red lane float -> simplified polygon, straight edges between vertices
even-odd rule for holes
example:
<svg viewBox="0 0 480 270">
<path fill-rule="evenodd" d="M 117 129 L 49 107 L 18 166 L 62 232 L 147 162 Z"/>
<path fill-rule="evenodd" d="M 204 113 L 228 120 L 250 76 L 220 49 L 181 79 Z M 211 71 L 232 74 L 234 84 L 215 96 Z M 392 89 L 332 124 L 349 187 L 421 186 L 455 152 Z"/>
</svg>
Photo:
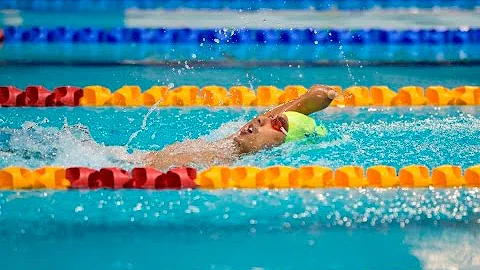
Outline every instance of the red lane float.
<svg viewBox="0 0 480 270">
<path fill-rule="evenodd" d="M 196 188 L 195 180 L 197 176 L 197 172 L 194 168 L 186 167 L 176 167 L 178 168 L 173 168 L 161 177 L 163 177 L 162 185 L 164 185 L 164 188 L 177 189 Z"/>
<path fill-rule="evenodd" d="M 78 106 L 80 102 L 80 100 L 83 96 L 83 89 L 73 86 L 59 86 L 61 87 L 56 87 L 53 92 L 54 96 L 55 106 Z"/>
<path fill-rule="evenodd" d="M 66 174 L 66 179 L 70 181 L 72 190 L 73 189 L 86 189 L 91 187 L 90 181 L 91 182 L 93 182 L 96 178 L 98 173 L 99 172 L 95 170 L 90 168 L 82 167 L 70 167 L 72 168 L 67 168 L 65 172 Z"/>
<path fill-rule="evenodd" d="M 64 86 L 56 87 L 53 92 L 50 91 L 43 86 L 39 85 L 26 86 L 25 92 L 13 86 L 0 86 L 0 106 L 11 107 L 31 106 L 34 107 L 57 106 L 78 106 L 83 95 L 83 89 L 73 86 Z"/>
<path fill-rule="evenodd" d="M 129 173 L 125 170 L 114 167 L 109 168 L 103 168 L 96 174 L 93 182 L 91 188 L 111 188 L 115 189 L 128 188 L 132 188 L 133 186 L 130 177 Z"/>
<path fill-rule="evenodd" d="M 179 189 L 196 188 L 195 180 L 197 176 L 197 172 L 194 168 L 184 167 L 174 168 L 165 173 L 153 168 L 134 168 L 129 175 L 128 171 L 122 169 L 113 167 L 109 168 L 103 168 L 98 171 L 93 169 L 82 167 L 66 168 L 66 178 L 71 184 L 71 189 L 96 189 L 101 188 L 122 189 L 127 188 L 150 189 Z"/>
<path fill-rule="evenodd" d="M 160 177 L 165 174 L 163 172 L 153 168 L 149 168 L 140 167 L 138 168 L 134 168 L 132 171 L 133 188 L 153 189 L 157 189 L 160 188 Z"/>
<path fill-rule="evenodd" d="M 43 86 L 39 85 L 34 85 L 30 86 L 27 86 L 25 90 L 26 97 L 24 106 L 42 107 L 47 106 L 54 106 L 54 96 L 52 92 L 47 89 Z"/>
<path fill-rule="evenodd" d="M 5 106 L 10 107 L 15 106 L 19 103 L 19 99 L 25 99 L 25 93 L 19 89 L 14 86 L 0 86 L 0 106 Z"/>
<path fill-rule="evenodd" d="M 174 168 L 169 171 L 165 173 L 162 172 L 153 168 L 134 168 L 132 171 L 132 180 L 133 188 L 154 189 L 176 189 L 195 188 L 196 170 L 192 168 L 184 167 Z"/>
</svg>

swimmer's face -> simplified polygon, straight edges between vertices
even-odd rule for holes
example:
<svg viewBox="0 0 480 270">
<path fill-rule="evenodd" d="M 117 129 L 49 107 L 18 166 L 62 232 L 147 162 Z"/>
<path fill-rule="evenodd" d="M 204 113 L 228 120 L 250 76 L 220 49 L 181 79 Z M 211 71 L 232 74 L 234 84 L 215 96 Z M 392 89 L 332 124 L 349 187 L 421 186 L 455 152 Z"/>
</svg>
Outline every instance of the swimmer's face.
<svg viewBox="0 0 480 270">
<path fill-rule="evenodd" d="M 248 153 L 271 147 L 277 146 L 285 141 L 286 133 L 288 130 L 288 118 L 283 114 L 272 117 L 258 116 L 241 128 L 239 132 L 234 136 L 234 140 L 242 153 Z"/>
</svg>

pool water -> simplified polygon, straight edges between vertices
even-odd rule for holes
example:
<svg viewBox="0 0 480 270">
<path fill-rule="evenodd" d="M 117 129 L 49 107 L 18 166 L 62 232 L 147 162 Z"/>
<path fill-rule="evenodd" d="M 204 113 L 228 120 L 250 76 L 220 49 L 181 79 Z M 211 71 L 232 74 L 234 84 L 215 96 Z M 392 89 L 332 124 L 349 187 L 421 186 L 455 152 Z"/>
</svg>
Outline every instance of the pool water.
<svg viewBox="0 0 480 270">
<path fill-rule="evenodd" d="M 115 166 L 130 168 L 142 164 L 141 160 L 136 163 L 128 163 L 116 152 L 149 151 L 159 150 L 170 144 L 188 139 L 202 138 L 208 140 L 217 140 L 232 134 L 250 119 L 262 111 L 262 109 L 196 108 L 159 108 L 147 115 L 149 109 L 91 108 L 9 108 L 0 117 L 1 154 L 0 167 L 15 165 L 34 168 L 47 164 L 67 166 L 85 165 L 97 168 Z M 426 107 L 418 108 L 331 108 L 313 115 L 317 122 L 323 122 L 329 130 L 328 137 L 284 144 L 282 146 L 242 157 L 235 165 L 265 166 L 281 165 L 300 166 L 316 164 L 336 168 L 347 165 L 358 165 L 366 167 L 381 164 L 393 166 L 397 168 L 413 164 L 425 164 L 431 168 L 446 164 L 455 164 L 466 168 L 480 163 L 480 142 L 478 138 L 480 123 L 480 110 L 476 107 L 447 107 L 443 108 Z"/>
<path fill-rule="evenodd" d="M 305 67 L 301 64 L 283 67 L 274 67 L 270 66 L 260 67 L 190 67 L 185 65 L 168 67 L 128 65 L 103 66 L 99 65 L 50 65 L 21 64 L 17 65 L 0 65 L 1 81 L 3 85 L 14 85 L 21 88 L 31 85 L 43 85 L 50 89 L 62 85 L 73 85 L 82 87 L 89 85 L 101 85 L 109 88 L 113 91 L 125 85 L 139 85 L 144 91 L 155 85 L 167 85 L 173 87 L 184 85 L 195 85 L 199 86 L 216 85 L 227 87 L 234 85 L 243 85 L 255 88 L 261 85 L 274 85 L 282 88 L 288 85 L 303 85 L 308 87 L 314 84 L 339 85 L 343 87 L 348 87 L 354 85 L 386 85 L 393 89 L 409 85 L 416 85 L 424 87 L 432 85 L 441 85 L 451 88 L 464 85 L 480 85 L 480 67 L 456 65 L 450 66 L 428 66 L 410 65 L 394 67 L 390 66 L 353 66 Z"/>
<path fill-rule="evenodd" d="M 264 190 L 180 191 L 150 191 L 128 190 L 0 192 L 1 241 L 2 259 L 7 269 L 58 268 L 82 269 L 86 268 L 119 269 L 314 269 L 389 269 L 393 266 L 409 269 L 474 269 L 479 265 L 480 189 L 395 189 Z M 171 143 L 191 138 L 217 139 L 228 135 L 262 109 L 218 108 L 162 108 L 154 110 L 146 119 L 146 127 L 140 128 L 149 109 L 99 108 L 9 108 L 0 115 L 1 166 L 17 165 L 31 168 L 46 165 L 105 167 L 114 166 L 130 168 L 139 164 L 124 162 L 117 153 L 157 150 Z M 317 164 L 335 168 L 345 165 L 365 165 L 385 164 L 397 167 L 420 163 L 432 167 L 444 164 L 454 164 L 466 167 L 480 163 L 478 137 L 480 124 L 480 110 L 474 107 L 418 108 L 333 108 L 314 114 L 314 118 L 327 126 L 330 133 L 326 138 L 292 143 L 241 158 L 234 165 L 270 166 L 280 164 L 294 166 Z"/>
<path fill-rule="evenodd" d="M 3 269 L 29 269 L 33 267 L 55 269 L 83 269 L 87 268 L 106 269 L 356 269 L 422 269 L 474 269 L 478 266 L 479 236 L 478 226 L 480 194 L 478 190 L 467 189 L 411 190 L 406 189 L 376 190 L 341 189 L 337 190 L 318 190 L 274 191 L 260 190 L 244 191 L 236 190 L 214 191 L 111 191 L 107 190 L 58 192 L 44 191 L 0 193 L 1 229 L 0 249 L 2 256 Z"/>
<path fill-rule="evenodd" d="M 144 191 L 138 190 L 0 191 L 0 249 L 1 269 L 266 269 L 480 269 L 480 188 L 375 189 L 221 190 Z M 178 86 L 183 85 L 245 85 L 250 87 L 325 84 L 346 87 L 354 85 L 387 85 L 393 89 L 408 85 L 428 86 L 441 85 L 451 88 L 463 85 L 480 85 L 479 45 L 346 46 L 231 46 L 135 45 L 7 44 L 0 48 L 0 84 L 23 88 L 28 85 L 43 85 L 50 89 L 62 85 L 103 85 L 113 91 L 124 85 L 138 85 L 145 90 L 154 85 Z M 47 165 L 132 168 L 144 164 L 141 159 L 127 161 L 124 157 L 136 152 L 157 151 L 170 144 L 188 139 L 216 140 L 229 135 L 266 108 L 0 108 L 0 167 L 17 166 L 35 168 Z M 381 164 L 399 167 L 412 164 L 423 164 L 431 168 L 445 164 L 454 164 L 466 168 L 480 163 L 480 109 L 476 107 L 427 107 L 397 108 L 329 108 L 312 116 L 330 130 L 327 137 L 289 143 L 240 158 L 232 164 L 265 167 L 275 165 L 299 166 L 320 165 L 336 168 L 346 165 L 371 166 Z M 239 13 L 233 18 L 230 12 L 176 11 L 167 17 L 163 13 L 131 10 L 121 13 L 74 12 L 53 14 L 35 11 L 0 11 L 0 25 L 85 26 L 85 16 L 90 19 L 89 26 L 103 27 L 124 26 L 136 27 L 171 22 L 170 27 L 207 27 L 247 25 L 260 28 L 297 26 L 338 27 L 375 27 L 382 24 L 385 28 L 438 27 L 456 27 L 476 23 L 479 17 L 476 10 L 396 11 L 375 10 L 350 13 L 304 11 L 300 13 Z"/>
</svg>

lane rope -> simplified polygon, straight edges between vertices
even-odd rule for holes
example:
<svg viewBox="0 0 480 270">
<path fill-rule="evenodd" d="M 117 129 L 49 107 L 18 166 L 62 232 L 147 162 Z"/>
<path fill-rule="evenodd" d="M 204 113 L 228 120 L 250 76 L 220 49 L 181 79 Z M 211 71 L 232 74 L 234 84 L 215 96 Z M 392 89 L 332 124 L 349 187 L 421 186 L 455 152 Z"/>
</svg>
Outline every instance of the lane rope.
<svg viewBox="0 0 480 270">
<path fill-rule="evenodd" d="M 213 1 L 191 0 L 160 1 L 146 0 L 95 0 L 95 5 L 91 4 L 91 0 L 79 0 L 75 1 L 67 0 L 38 0 L 34 1 L 14 0 L 0 1 L 0 9 L 18 9 L 23 10 L 46 11 L 105 11 L 133 9 L 178 9 L 182 8 L 195 9 L 216 9 L 246 10 L 248 11 L 265 9 L 282 10 L 286 9 L 301 10 L 329 10 L 333 9 L 346 10 L 362 10 L 376 8 L 384 8 L 388 9 L 397 8 L 412 8 L 421 9 L 444 8 L 474 9 L 480 5 L 479 1 L 463 0 L 450 1 L 428 0 L 411 0 L 407 1 L 401 0 L 323 0 L 290 0 L 256 1 L 214 0 Z"/>
<path fill-rule="evenodd" d="M 303 29 L 198 29 L 184 28 L 180 29 L 150 28 L 129 28 L 125 27 L 103 28 L 92 27 L 76 28 L 61 26 L 52 28 L 39 26 L 33 27 L 9 26 L 3 29 L 5 42 L 10 43 L 89 43 L 107 43 L 111 44 L 118 43 L 144 43 L 167 44 L 292 44 L 310 44 L 314 45 L 339 44 L 402 44 L 406 45 L 425 44 L 480 44 L 480 28 L 436 29 L 417 29 L 399 30 L 377 29 L 315 29 L 311 28 Z"/>
<path fill-rule="evenodd" d="M 456 187 L 480 188 L 480 165 L 472 166 L 463 170 L 460 166 L 446 165 L 436 167 L 431 170 L 423 165 L 412 165 L 403 167 L 397 172 L 393 166 L 377 165 L 365 169 L 359 166 L 344 166 L 334 170 L 328 167 L 316 166 L 305 166 L 297 168 L 282 166 L 277 166 L 262 168 L 246 166 L 242 167 L 212 167 L 198 173 L 194 168 L 184 167 L 173 168 L 166 172 L 151 168 L 135 168 L 129 171 L 113 167 L 98 170 L 84 167 L 44 167 L 32 170 L 21 167 L 9 167 L 0 169 L 0 189 L 96 189 L 100 188 L 117 189 L 183 189 L 256 188 L 377 188 L 405 187 L 412 188 L 433 187 L 437 188 Z"/>
<path fill-rule="evenodd" d="M 193 85 L 183 85 L 170 90 L 168 86 L 156 86 L 143 90 L 137 85 L 126 85 L 113 92 L 106 87 L 97 85 L 86 86 L 82 88 L 74 86 L 58 86 L 51 91 L 43 86 L 39 85 L 30 85 L 23 91 L 14 86 L 0 86 L 0 107 L 24 107 L 81 106 L 114 106 L 127 107 L 152 106 L 156 104 L 160 106 L 272 106 L 284 103 L 294 99 L 306 92 L 307 88 L 301 85 L 290 85 L 282 89 L 272 86 L 258 86 L 256 91 L 245 86 L 233 86 L 228 89 L 222 86 L 212 85 L 201 87 Z M 459 106 L 463 105 L 474 106 L 480 105 L 480 86 L 460 86 L 450 89 L 443 86 L 430 86 L 425 89 L 419 86 L 404 86 L 395 91 L 386 86 L 354 86 L 343 89 L 339 86 L 330 86 L 338 92 L 338 97 L 332 102 L 332 106 L 340 107 L 361 106 L 365 107 L 370 106 Z"/>
</svg>

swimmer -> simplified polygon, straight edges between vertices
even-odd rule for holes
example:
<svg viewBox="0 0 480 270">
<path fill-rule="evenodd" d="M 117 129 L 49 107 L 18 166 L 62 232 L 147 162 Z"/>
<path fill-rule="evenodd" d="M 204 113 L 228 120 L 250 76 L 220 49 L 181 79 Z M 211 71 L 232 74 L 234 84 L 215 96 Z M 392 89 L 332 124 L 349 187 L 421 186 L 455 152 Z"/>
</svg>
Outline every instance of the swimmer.
<svg viewBox="0 0 480 270">
<path fill-rule="evenodd" d="M 206 167 L 214 165 L 226 165 L 232 163 L 243 155 L 253 153 L 268 148 L 278 146 L 285 142 L 298 140 L 315 133 L 321 136 L 326 134 L 325 127 L 316 125 L 315 120 L 306 115 L 326 109 L 336 96 L 336 92 L 330 87 L 319 85 L 314 85 L 307 92 L 296 99 L 278 106 L 256 117 L 241 128 L 235 133 L 221 140 L 210 142 L 201 139 L 184 141 L 167 146 L 159 152 L 148 153 L 145 157 L 146 166 L 164 169 L 175 166 L 183 166 Z"/>
</svg>

